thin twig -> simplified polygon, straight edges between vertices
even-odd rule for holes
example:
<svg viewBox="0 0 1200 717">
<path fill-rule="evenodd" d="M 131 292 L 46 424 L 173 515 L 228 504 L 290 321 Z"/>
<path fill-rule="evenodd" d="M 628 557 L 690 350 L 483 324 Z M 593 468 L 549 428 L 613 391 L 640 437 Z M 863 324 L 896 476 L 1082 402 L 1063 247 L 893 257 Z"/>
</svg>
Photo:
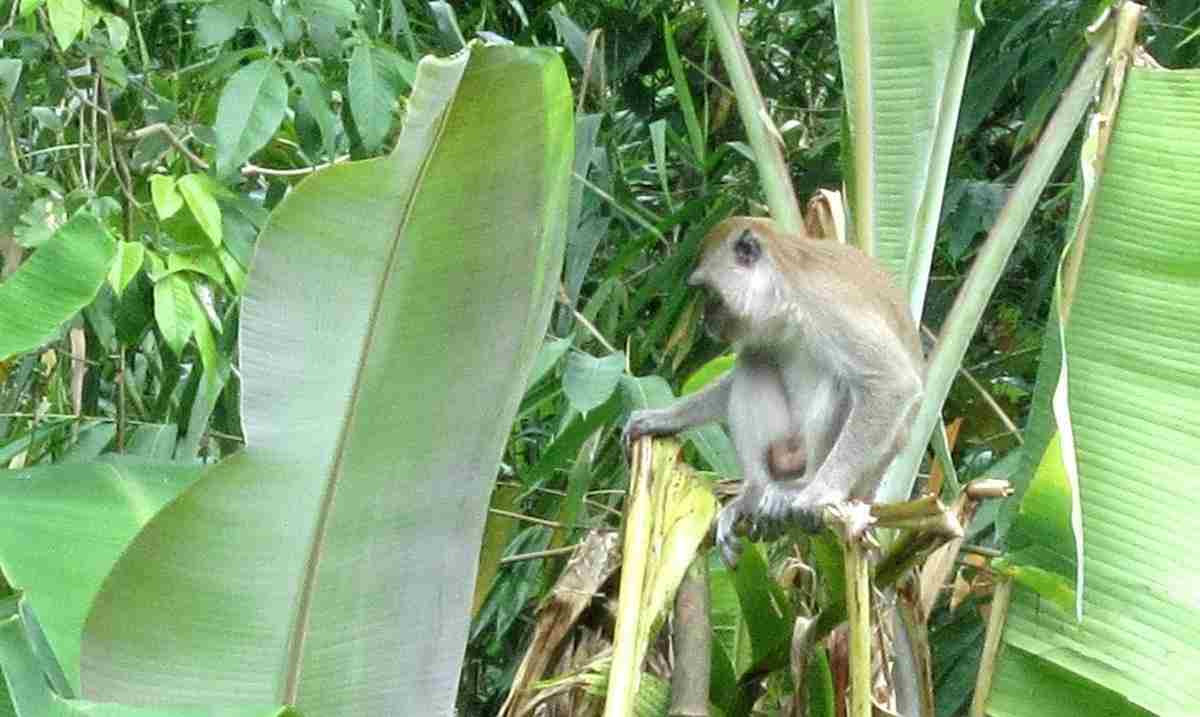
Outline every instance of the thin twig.
<svg viewBox="0 0 1200 717">
<path fill-rule="evenodd" d="M 965 368 L 960 366 L 957 373 L 962 377 L 974 388 L 1003 424 L 1007 430 L 1017 441 L 1019 445 L 1024 445 L 1024 440 L 1020 430 L 1012 420 L 981 383 Z M 927 326 L 922 324 L 921 328 L 924 333 L 936 342 L 938 336 Z"/>
<path fill-rule="evenodd" d="M 131 175 L 123 153 L 119 152 L 114 138 L 116 131 L 112 117 L 110 97 L 104 85 L 98 81 L 97 87 L 99 97 L 109 111 L 105 124 L 109 150 L 113 160 L 117 167 L 117 176 L 128 206 L 137 207 L 141 206 L 133 194 L 133 184 Z M 125 211 L 126 223 L 125 239 L 130 242 L 133 238 L 130 230 L 131 222 L 131 212 Z"/>
<path fill-rule="evenodd" d="M 984 717 L 987 700 L 990 694 L 1001 644 L 1001 639 L 1011 601 L 1013 582 L 1011 577 L 1005 576 L 996 585 L 990 609 L 983 651 L 980 661 L 974 693 L 969 713 L 971 717 Z"/>
<path fill-rule="evenodd" d="M 553 557 L 561 555 L 569 555 L 579 548 L 579 544 L 574 545 L 526 553 L 505 557 L 500 560 L 500 565 L 505 565 L 523 561 Z"/>
<path fill-rule="evenodd" d="M 573 314 L 577 321 L 584 325 L 595 338 L 611 353 L 617 353 L 617 349 L 609 342 L 605 338 L 594 325 L 573 306 L 567 296 L 564 285 L 560 284 L 560 290 L 558 298 L 559 302 L 570 310 Z"/>
<path fill-rule="evenodd" d="M 152 134 L 157 133 L 164 134 L 170 143 L 186 157 L 193 164 L 203 170 L 209 169 L 209 164 L 191 151 L 179 138 L 166 123 L 158 122 L 128 133 L 122 138 L 126 141 L 139 140 Z"/>
<path fill-rule="evenodd" d="M 331 162 L 324 163 L 313 166 L 291 169 L 276 169 L 261 167 L 247 162 L 241 169 L 241 175 L 248 177 L 257 175 L 274 176 L 300 176 L 309 174 L 325 168 L 348 160 L 351 156 L 347 154 L 337 157 Z"/>
<path fill-rule="evenodd" d="M 521 521 L 553 528 L 560 529 L 566 527 L 562 523 L 520 513 L 496 508 L 489 508 L 489 513 L 500 516 L 515 519 Z"/>
<path fill-rule="evenodd" d="M 573 173 L 573 177 L 610 204 L 620 212 L 625 215 L 651 233 L 661 241 L 666 242 L 665 238 L 660 230 L 646 218 L 641 216 L 635 211 L 625 206 L 605 191 L 578 173 Z M 657 221 L 659 217 L 653 217 Z"/>
</svg>

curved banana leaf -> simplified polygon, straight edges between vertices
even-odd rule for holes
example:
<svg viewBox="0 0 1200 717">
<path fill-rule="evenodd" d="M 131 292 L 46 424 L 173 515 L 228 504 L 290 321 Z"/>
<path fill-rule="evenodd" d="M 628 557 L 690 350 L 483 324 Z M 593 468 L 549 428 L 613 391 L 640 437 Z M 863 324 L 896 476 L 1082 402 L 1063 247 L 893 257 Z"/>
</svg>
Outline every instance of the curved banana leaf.
<svg viewBox="0 0 1200 717">
<path fill-rule="evenodd" d="M 850 140 L 846 145 L 845 169 L 848 206 L 853 222 L 856 245 L 881 260 L 908 288 L 917 316 L 922 305 L 969 54 L 973 43 L 975 19 L 969 12 L 960 18 L 961 0 L 836 0 L 835 7 Z"/>
<path fill-rule="evenodd" d="M 158 510 L 199 476 L 201 467 L 106 455 L 97 462 L 55 465 L 0 472 L 0 505 L 5 519 L 0 520 L 0 569 L 13 587 L 20 589 L 37 610 L 38 620 L 64 674 L 69 691 L 79 694 L 79 646 L 87 611 L 104 578 L 134 536 Z"/>
<path fill-rule="evenodd" d="M 195 707 L 179 708 L 135 708 L 125 705 L 64 699 L 53 691 L 44 678 L 40 664 L 30 644 L 27 625 L 14 607 L 15 600 L 9 598 L 0 608 L 0 659 L 5 669 L 5 679 L 20 715 L 42 717 L 298 717 L 295 711 L 287 707 L 263 706 Z"/>
<path fill-rule="evenodd" d="M 0 360 L 36 348 L 54 336 L 62 323 L 69 319 L 95 297 L 107 275 L 115 252 L 115 244 L 99 221 L 86 212 L 80 212 L 58 230 L 50 240 L 36 250 L 0 288 Z"/>
<path fill-rule="evenodd" d="M 987 710 L 991 715 L 1200 715 L 1200 604 L 1196 599 L 1196 577 L 1200 572 L 1200 524 L 1193 515 L 1200 490 L 1200 370 L 1200 242 L 1196 197 L 1200 195 L 1199 72 L 1132 69 L 1129 74 L 1099 185 L 1092 222 L 1065 333 L 1070 423 L 1074 434 L 1083 513 L 1085 578 L 1083 621 L 1028 589 L 1016 588 L 1004 636 L 1006 644 Z M 1047 371 L 1039 385 L 1026 448 L 1039 452 L 1053 429 L 1047 396 L 1054 393 L 1058 371 Z"/>
<path fill-rule="evenodd" d="M 82 660 L 83 696 L 137 704 L 290 704 L 306 715 L 431 715 L 451 712 L 462 660 L 481 533 L 499 458 L 546 325 L 561 268 L 573 140 L 570 89 L 561 61 L 554 50 L 474 46 L 448 60 L 422 60 L 399 144 L 388 158 L 331 167 L 302 183 L 279 205 L 262 234 L 244 299 L 240 351 L 247 449 L 215 467 L 151 521 L 123 555 L 99 592 L 85 627 Z"/>
</svg>

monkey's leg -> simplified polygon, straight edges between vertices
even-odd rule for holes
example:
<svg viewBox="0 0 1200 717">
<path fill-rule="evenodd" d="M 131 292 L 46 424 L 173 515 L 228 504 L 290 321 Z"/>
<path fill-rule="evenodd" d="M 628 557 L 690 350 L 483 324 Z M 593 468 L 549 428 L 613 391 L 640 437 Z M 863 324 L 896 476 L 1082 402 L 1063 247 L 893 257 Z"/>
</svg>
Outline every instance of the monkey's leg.
<svg viewBox="0 0 1200 717">
<path fill-rule="evenodd" d="M 776 527 L 781 523 L 794 522 L 806 531 L 817 532 L 823 524 L 823 511 L 826 506 L 854 497 L 869 499 L 873 497 L 882 479 L 883 472 L 902 445 L 902 432 L 908 429 L 904 418 L 910 414 L 920 395 L 919 385 L 901 383 L 870 387 L 852 394 L 846 419 L 829 453 L 820 464 L 811 480 L 804 482 L 796 481 L 774 482 L 766 487 L 762 502 L 763 520 Z"/>
<path fill-rule="evenodd" d="M 691 427 L 725 418 L 735 371 L 729 371 L 716 382 L 702 390 L 683 399 L 664 409 L 641 409 L 632 413 L 622 433 L 626 447 L 643 435 L 671 435 Z"/>
<path fill-rule="evenodd" d="M 731 438 L 738 456 L 743 478 L 741 494 L 722 509 L 717 522 L 716 541 L 727 564 L 734 567 L 741 548 L 738 536 L 740 525 L 747 518 L 752 537 L 756 537 L 756 523 L 753 519 L 758 513 L 764 486 L 771 481 L 768 454 L 772 441 L 782 439 L 791 433 L 792 416 L 778 369 L 775 365 L 746 361 L 739 364 L 731 391 L 728 406 L 728 421 Z"/>
</svg>

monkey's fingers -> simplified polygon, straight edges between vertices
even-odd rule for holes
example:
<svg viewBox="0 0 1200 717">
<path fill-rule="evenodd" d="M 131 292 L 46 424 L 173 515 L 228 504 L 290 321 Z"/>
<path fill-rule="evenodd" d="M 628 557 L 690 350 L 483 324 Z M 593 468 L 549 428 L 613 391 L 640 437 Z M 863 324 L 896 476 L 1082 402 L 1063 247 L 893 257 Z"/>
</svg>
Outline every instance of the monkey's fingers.
<svg viewBox="0 0 1200 717">
<path fill-rule="evenodd" d="M 716 543 L 720 551 L 723 562 L 731 569 L 735 569 L 742 550 L 740 539 L 735 530 L 741 518 L 740 497 L 727 504 L 718 515 L 716 533 Z"/>
</svg>

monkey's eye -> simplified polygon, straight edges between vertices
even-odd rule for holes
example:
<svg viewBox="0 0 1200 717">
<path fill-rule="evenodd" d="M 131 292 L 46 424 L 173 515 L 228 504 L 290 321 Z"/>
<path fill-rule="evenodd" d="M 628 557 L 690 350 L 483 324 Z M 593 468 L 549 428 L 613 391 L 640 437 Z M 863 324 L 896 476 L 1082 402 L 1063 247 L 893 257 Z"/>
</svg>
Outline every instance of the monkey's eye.
<svg viewBox="0 0 1200 717">
<path fill-rule="evenodd" d="M 744 267 L 748 267 L 754 264 L 760 256 L 761 252 L 761 247 L 756 237 L 748 231 L 744 231 L 735 242 L 733 247 L 736 261 L 740 265 Z"/>
</svg>

